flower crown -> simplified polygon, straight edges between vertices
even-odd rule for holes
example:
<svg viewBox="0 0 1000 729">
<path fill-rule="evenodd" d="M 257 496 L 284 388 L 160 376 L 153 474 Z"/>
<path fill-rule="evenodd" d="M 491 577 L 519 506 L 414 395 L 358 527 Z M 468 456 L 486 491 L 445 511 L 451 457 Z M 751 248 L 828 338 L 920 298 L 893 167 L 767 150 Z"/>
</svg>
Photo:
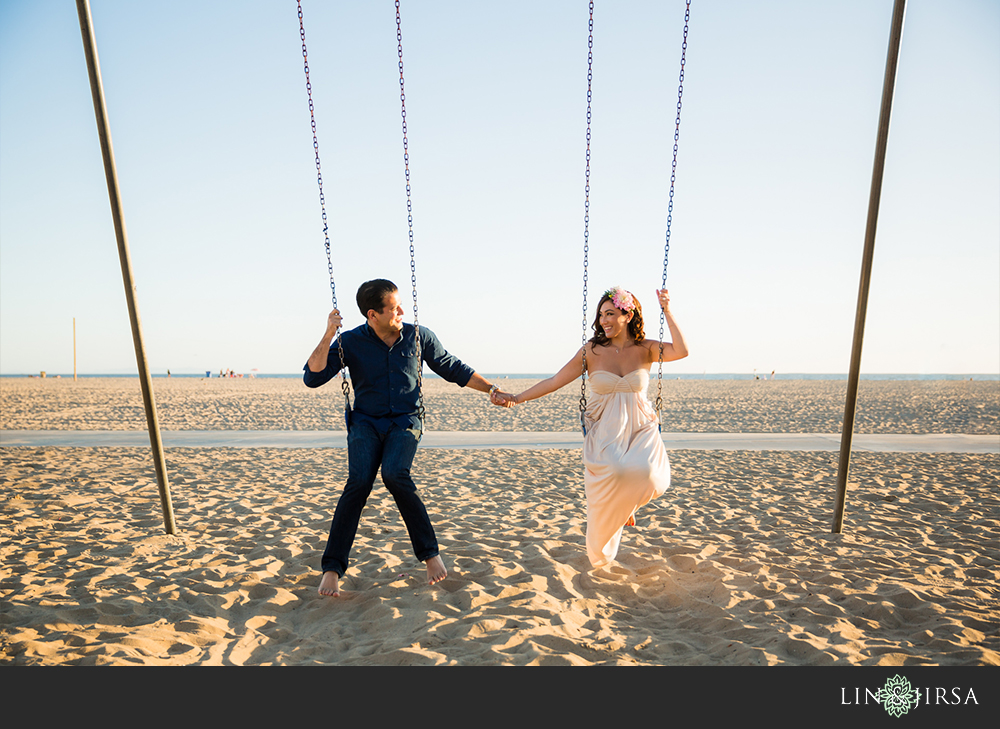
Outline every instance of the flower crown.
<svg viewBox="0 0 1000 729">
<path fill-rule="evenodd" d="M 603 295 L 609 298 L 616 307 L 625 312 L 631 311 L 636 308 L 635 300 L 632 294 L 618 285 L 607 290 Z"/>
</svg>

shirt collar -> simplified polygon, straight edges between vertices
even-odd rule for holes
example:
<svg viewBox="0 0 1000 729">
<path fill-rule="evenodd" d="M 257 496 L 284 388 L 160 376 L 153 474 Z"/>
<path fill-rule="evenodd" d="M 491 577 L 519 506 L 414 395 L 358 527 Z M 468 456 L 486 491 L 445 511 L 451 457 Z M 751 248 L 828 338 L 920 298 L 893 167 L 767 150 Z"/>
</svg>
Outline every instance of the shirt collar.
<svg viewBox="0 0 1000 729">
<path fill-rule="evenodd" d="M 390 350 L 406 341 L 413 331 L 413 326 L 403 322 L 400 337 L 391 347 L 382 340 L 367 321 L 362 326 L 363 330 L 367 336 L 376 341 Z"/>
</svg>

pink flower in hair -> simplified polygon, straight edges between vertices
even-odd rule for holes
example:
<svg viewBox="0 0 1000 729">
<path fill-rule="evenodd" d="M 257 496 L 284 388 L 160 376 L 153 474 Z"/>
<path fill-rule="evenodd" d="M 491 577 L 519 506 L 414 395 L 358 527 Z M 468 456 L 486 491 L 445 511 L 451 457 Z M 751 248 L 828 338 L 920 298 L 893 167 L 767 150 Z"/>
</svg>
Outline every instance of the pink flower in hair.
<svg viewBox="0 0 1000 729">
<path fill-rule="evenodd" d="M 621 310 L 626 312 L 636 309 L 635 300 L 632 294 L 618 285 L 606 291 L 604 295 L 609 297 L 614 305 Z"/>
</svg>

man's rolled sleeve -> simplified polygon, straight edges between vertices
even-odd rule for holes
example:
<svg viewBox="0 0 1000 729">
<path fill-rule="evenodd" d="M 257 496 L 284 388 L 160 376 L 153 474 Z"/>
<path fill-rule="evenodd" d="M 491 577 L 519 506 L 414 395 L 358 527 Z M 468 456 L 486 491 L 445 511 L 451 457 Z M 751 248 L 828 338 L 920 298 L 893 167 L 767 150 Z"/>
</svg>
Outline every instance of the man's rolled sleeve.
<svg viewBox="0 0 1000 729">
<path fill-rule="evenodd" d="M 322 386 L 332 379 L 341 370 L 341 362 L 338 348 L 334 345 L 328 353 L 327 364 L 325 368 L 319 372 L 314 372 L 309 369 L 308 363 L 303 367 L 304 372 L 303 379 L 304 383 L 307 387 L 314 388 Z"/>
<path fill-rule="evenodd" d="M 427 364 L 431 370 L 444 379 L 465 388 L 474 373 L 473 369 L 446 351 L 436 336 L 432 331 L 421 326 L 420 330 L 422 358 Z"/>
</svg>

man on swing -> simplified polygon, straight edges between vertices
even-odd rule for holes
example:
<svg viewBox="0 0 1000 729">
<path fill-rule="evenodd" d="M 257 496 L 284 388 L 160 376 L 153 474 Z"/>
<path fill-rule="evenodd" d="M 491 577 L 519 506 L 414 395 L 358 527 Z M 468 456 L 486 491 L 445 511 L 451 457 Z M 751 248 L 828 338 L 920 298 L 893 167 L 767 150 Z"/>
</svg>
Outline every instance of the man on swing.
<svg viewBox="0 0 1000 729">
<path fill-rule="evenodd" d="M 423 429 L 418 412 L 419 399 L 417 350 L 415 326 L 403 323 L 403 311 L 397 287 L 386 279 L 376 279 L 362 284 L 355 299 L 367 323 L 341 334 L 343 356 L 350 373 L 355 395 L 354 407 L 348 418 L 348 477 L 334 514 L 321 565 L 323 573 L 318 594 L 335 597 L 340 595 L 340 580 L 345 572 L 362 511 L 380 467 L 382 479 L 395 501 L 408 531 L 416 558 L 426 564 L 429 585 L 439 582 L 448 576 L 429 517 L 409 473 Z M 497 388 L 446 351 L 432 331 L 420 326 L 421 359 L 440 377 L 461 386 L 492 394 Z M 334 341 L 343 319 L 336 308 L 329 314 L 326 331 L 304 367 L 304 384 L 317 388 L 332 379 L 342 367 L 339 348 Z"/>
</svg>

